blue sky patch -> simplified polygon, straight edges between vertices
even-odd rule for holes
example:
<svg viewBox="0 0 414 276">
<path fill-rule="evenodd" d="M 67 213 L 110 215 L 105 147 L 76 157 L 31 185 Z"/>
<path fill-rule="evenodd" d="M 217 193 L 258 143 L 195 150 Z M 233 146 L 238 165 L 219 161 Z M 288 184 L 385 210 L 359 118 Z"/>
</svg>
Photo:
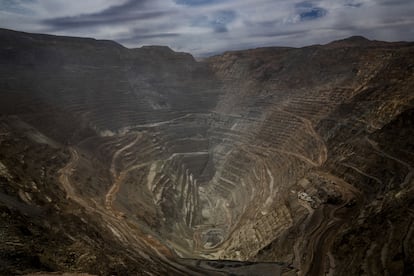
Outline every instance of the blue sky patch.
<svg viewBox="0 0 414 276">
<path fill-rule="evenodd" d="M 320 18 L 326 15 L 327 11 L 328 10 L 318 7 L 314 7 L 306 11 L 301 12 L 299 15 L 301 20 L 312 20 Z"/>
<path fill-rule="evenodd" d="M 321 7 L 317 6 L 313 3 L 309 1 L 304 1 L 299 3 L 295 4 L 296 11 L 299 16 L 301 21 L 314 20 L 323 17 L 327 14 L 327 10 Z"/>
</svg>

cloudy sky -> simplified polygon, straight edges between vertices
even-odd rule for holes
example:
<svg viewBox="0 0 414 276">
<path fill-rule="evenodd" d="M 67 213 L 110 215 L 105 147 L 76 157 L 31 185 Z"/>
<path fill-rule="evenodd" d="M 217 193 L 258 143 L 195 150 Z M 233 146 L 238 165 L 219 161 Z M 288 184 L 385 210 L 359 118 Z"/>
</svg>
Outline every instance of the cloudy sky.
<svg viewBox="0 0 414 276">
<path fill-rule="evenodd" d="M 23 31 L 98 38 L 115 40 L 127 47 L 135 48 L 145 45 L 169 45 L 173 50 L 189 52 L 197 56 L 219 53 L 226 50 L 242 49 L 266 46 L 302 46 L 319 43 L 319 44 L 354 35 L 363 35 L 370 39 L 391 41 L 404 40 L 414 41 L 414 0 L 318 0 L 306 1 L 284 0 L 0 0 L 0 27 Z"/>
</svg>

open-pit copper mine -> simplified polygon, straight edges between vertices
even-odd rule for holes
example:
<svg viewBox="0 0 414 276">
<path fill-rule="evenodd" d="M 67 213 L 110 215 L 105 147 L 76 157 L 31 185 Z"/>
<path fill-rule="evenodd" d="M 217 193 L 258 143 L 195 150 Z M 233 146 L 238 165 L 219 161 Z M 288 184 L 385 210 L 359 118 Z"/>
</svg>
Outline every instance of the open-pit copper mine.
<svg viewBox="0 0 414 276">
<path fill-rule="evenodd" d="M 274 47 L 230 52 L 200 60 L 194 59 L 190 54 L 174 52 L 167 47 L 156 46 L 128 49 L 111 41 L 22 33 L 1 29 L 0 37 L 0 275 L 47 275 L 70 273 L 87 275 L 413 275 L 414 258 L 414 42 L 388 43 L 357 37 L 301 48 Z"/>
</svg>

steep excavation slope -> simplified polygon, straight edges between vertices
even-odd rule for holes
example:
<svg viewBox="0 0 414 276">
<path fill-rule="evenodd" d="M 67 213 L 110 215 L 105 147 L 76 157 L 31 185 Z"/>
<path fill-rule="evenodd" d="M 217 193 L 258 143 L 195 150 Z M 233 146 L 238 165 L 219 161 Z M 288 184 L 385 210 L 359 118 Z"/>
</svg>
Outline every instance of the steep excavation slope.
<svg viewBox="0 0 414 276">
<path fill-rule="evenodd" d="M 2 273 L 11 274 L 41 271 L 80 271 L 95 274 L 150 274 L 275 275 L 354 275 L 407 274 L 413 270 L 413 173 L 414 44 L 377 42 L 358 37 L 302 48 L 266 48 L 226 53 L 198 62 L 190 55 L 159 46 L 127 49 L 111 41 L 38 35 L 0 30 L 0 209 L 0 260 Z"/>
</svg>

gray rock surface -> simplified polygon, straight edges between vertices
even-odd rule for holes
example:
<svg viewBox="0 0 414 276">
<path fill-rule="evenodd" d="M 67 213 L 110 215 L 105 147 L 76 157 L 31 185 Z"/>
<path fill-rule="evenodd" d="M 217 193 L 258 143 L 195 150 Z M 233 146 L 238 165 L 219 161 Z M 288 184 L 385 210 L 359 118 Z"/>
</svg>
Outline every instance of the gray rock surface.
<svg viewBox="0 0 414 276">
<path fill-rule="evenodd" d="M 413 170 L 414 44 L 371 41 L 358 37 L 302 48 L 265 48 L 224 53 L 198 62 L 190 55 L 159 46 L 127 49 L 114 42 L 23 33 L 0 29 L 0 274 L 57 273 L 189 275 L 296 275 L 407 275 L 413 271 Z"/>
</svg>

